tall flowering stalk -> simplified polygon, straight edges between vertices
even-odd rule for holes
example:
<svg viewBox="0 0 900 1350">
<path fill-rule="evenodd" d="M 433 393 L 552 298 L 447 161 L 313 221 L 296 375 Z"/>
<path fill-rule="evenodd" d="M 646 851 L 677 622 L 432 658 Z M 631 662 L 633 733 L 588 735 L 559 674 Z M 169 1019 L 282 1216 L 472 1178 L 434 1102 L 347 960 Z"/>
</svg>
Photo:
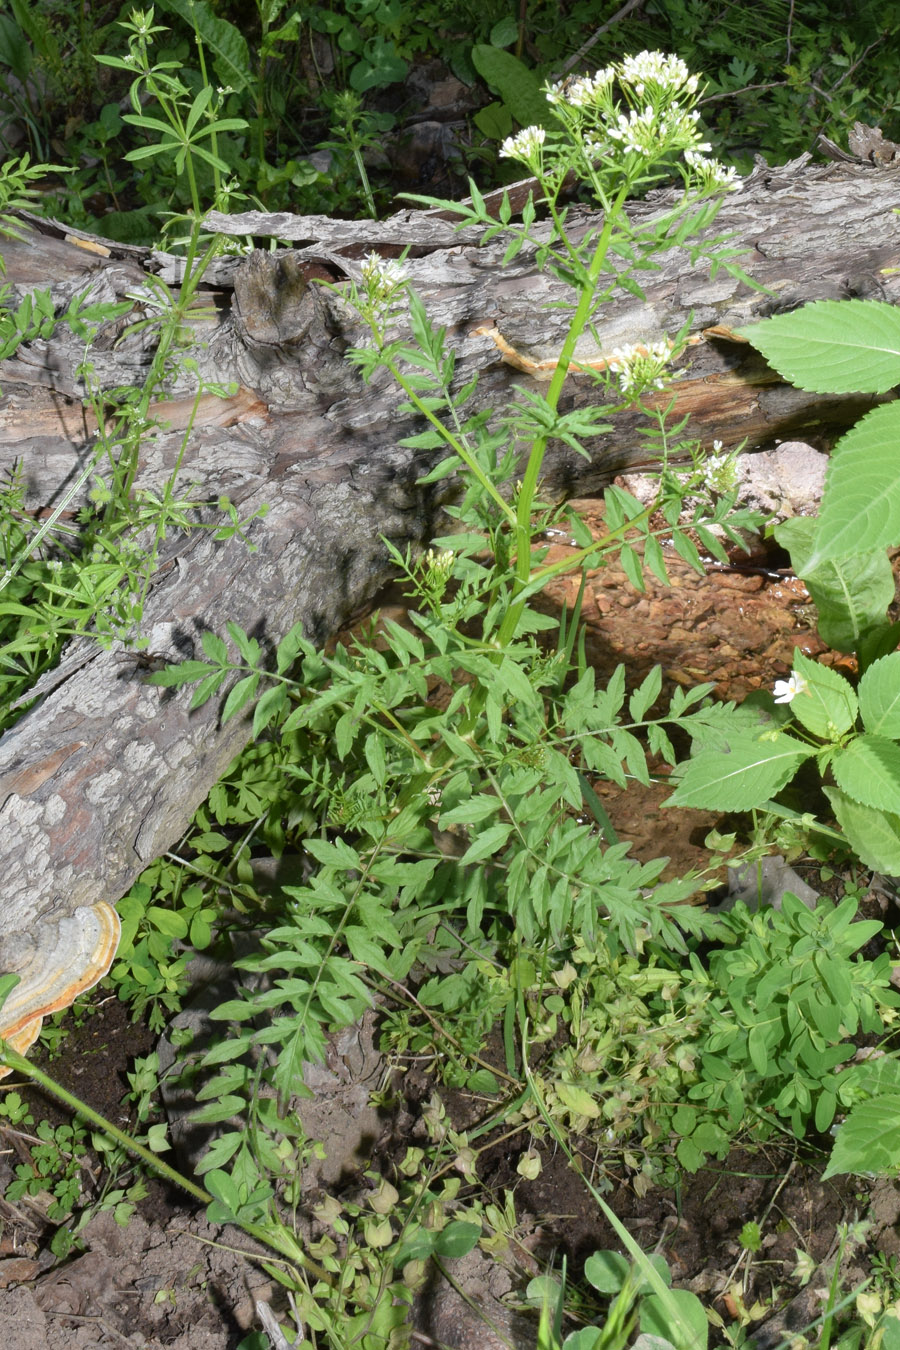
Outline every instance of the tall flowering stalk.
<svg viewBox="0 0 900 1350">
<path fill-rule="evenodd" d="M 600 320 L 600 306 L 623 280 L 623 258 L 630 291 L 637 290 L 636 268 L 649 266 L 653 252 L 668 249 L 713 220 L 716 206 L 695 207 L 699 200 L 738 186 L 736 175 L 713 159 L 699 126 L 699 81 L 678 57 L 645 51 L 590 75 L 545 86 L 550 126 L 529 126 L 503 142 L 500 155 L 523 163 L 540 188 L 523 210 L 521 224 L 513 224 L 508 201 L 501 207 L 499 223 L 487 210 L 473 183 L 471 206 L 416 198 L 455 211 L 462 225 L 483 224 L 488 238 L 502 231 L 512 236 L 506 259 L 511 259 L 527 241 L 538 246 L 538 265 L 547 266 L 574 291 L 569 326 L 545 395 L 527 392 L 505 424 L 530 448 L 522 480 L 510 503 L 501 491 L 493 444 L 487 454 L 483 423 L 461 421 L 459 409 L 475 385 L 456 395 L 451 389 L 455 357 L 444 348 L 444 332 L 431 327 L 422 305 L 393 264 L 370 258 L 349 298 L 371 330 L 372 345 L 349 353 L 368 379 L 379 364 L 389 370 L 407 395 L 406 411 L 416 411 L 432 429 L 410 443 L 433 449 L 442 444 L 469 469 L 475 483 L 512 529 L 513 572 L 496 642 L 501 649 L 515 636 L 527 600 L 560 565 L 549 565 L 532 575 L 532 520 L 547 441 L 557 437 L 586 455 L 579 438 L 611 429 L 598 423 L 599 410 L 560 414 L 560 395 L 580 338 Z M 666 364 L 678 350 L 678 341 L 663 340 L 614 349 L 596 377 L 621 393 L 624 406 L 638 404 L 643 392 L 661 387 Z M 684 180 L 683 200 L 660 222 L 637 230 L 626 212 L 629 197 L 676 170 Z M 601 225 L 580 238 L 570 237 L 558 200 L 563 185 L 573 170 L 590 188 L 603 213 Z M 387 327 L 395 326 L 404 290 L 415 345 L 388 339 Z M 653 508 L 610 533 L 610 542 L 649 517 Z M 534 230 L 539 208 L 549 211 L 553 232 Z M 728 259 L 706 244 L 696 249 L 734 271 Z M 611 249 L 617 253 L 616 268 L 609 266 Z"/>
</svg>

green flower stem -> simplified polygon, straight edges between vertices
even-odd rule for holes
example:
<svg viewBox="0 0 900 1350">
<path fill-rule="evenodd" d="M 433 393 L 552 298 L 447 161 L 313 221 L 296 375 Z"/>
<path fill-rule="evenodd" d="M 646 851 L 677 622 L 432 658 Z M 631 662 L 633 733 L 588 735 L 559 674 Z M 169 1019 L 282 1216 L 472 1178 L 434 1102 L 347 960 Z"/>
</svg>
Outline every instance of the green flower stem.
<svg viewBox="0 0 900 1350">
<path fill-rule="evenodd" d="M 431 423 L 454 453 L 459 457 L 474 476 L 483 489 L 501 510 L 511 525 L 516 524 L 516 514 L 484 472 L 463 442 L 426 406 L 393 361 L 387 360 L 385 364 L 409 400 L 426 419 Z"/>
<path fill-rule="evenodd" d="M 40 1087 L 55 1096 L 70 1110 L 85 1119 L 160 1175 L 206 1205 L 214 1203 L 214 1196 L 175 1169 L 70 1092 L 10 1046 L 7 1042 L 0 1039 L 0 1062 L 29 1078 Z M 300 1265 L 318 1280 L 333 1284 L 333 1278 L 324 1269 L 307 1257 L 289 1232 L 259 1224 L 243 1221 L 234 1216 L 233 1222 L 248 1235 Z"/>
<path fill-rule="evenodd" d="M 517 502 L 516 519 L 516 569 L 513 581 L 513 598 L 499 630 L 498 641 L 501 647 L 510 641 L 516 630 L 525 602 L 522 593 L 529 582 L 531 574 L 531 522 L 533 505 L 547 444 L 547 436 L 541 436 L 534 440 Z M 606 214 L 603 228 L 588 269 L 587 279 L 581 290 L 577 305 L 546 395 L 546 402 L 556 410 L 576 345 L 588 322 L 594 304 L 596 286 L 605 263 L 616 224 L 627 197 L 630 184 L 626 181 Z M 570 566 L 575 566 L 577 559 L 567 560 Z"/>
</svg>

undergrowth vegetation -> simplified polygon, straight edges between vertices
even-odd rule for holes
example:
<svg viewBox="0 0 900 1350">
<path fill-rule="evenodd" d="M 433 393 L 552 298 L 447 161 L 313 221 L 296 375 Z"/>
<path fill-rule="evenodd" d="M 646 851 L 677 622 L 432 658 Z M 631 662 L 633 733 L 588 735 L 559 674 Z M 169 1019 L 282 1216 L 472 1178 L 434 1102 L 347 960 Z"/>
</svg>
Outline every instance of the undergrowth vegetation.
<svg viewBox="0 0 900 1350">
<path fill-rule="evenodd" d="M 714 701 L 710 684 L 663 697 L 659 668 L 635 687 L 625 664 L 602 683 L 586 660 L 580 604 L 552 621 L 531 603 L 550 578 L 616 557 L 639 589 L 646 571 L 667 582 L 666 545 L 702 573 L 700 549 L 722 562 L 765 522 L 739 502 L 729 474 L 651 403 L 687 336 L 618 351 L 600 368 L 581 356 L 617 288 L 635 292 L 657 253 L 683 246 L 710 269 L 742 274 L 732 248 L 712 231 L 720 194 L 738 185 L 698 126 L 699 81 L 678 57 L 644 51 L 564 83 L 522 82 L 525 56 L 541 74 L 560 52 L 537 38 L 550 6 L 532 5 L 518 26 L 480 5 L 475 37 L 449 45 L 450 64 L 539 95 L 539 116 L 527 126 L 502 99 L 491 113 L 501 158 L 539 183 L 517 220 L 507 200 L 495 219 L 472 183 L 469 205 L 436 204 L 508 243 L 507 262 L 527 246 L 568 290 L 569 329 L 545 391 L 525 386 L 499 417 L 488 418 L 400 262 L 372 257 L 341 293 L 369 332 L 349 356 L 364 382 L 388 374 L 435 480 L 457 476 L 445 531 L 423 555 L 390 551 L 409 598 L 408 623 L 386 621 L 326 652 L 292 629 L 269 655 L 234 622 L 203 638 L 203 656 L 148 676 L 159 687 L 196 686 L 192 707 L 221 696 L 221 719 L 248 717 L 252 741 L 205 802 L 177 853 L 156 860 L 118 905 L 124 929 L 112 977 L 122 999 L 160 1030 L 186 994 L 193 955 L 207 949 L 240 972 L 233 995 L 211 1013 L 223 1033 L 209 1048 L 183 1047 L 200 1123 L 217 1128 L 193 1179 L 160 1162 L 166 1130 L 153 1116 L 156 1063 L 136 1065 L 131 1085 L 146 1132 L 138 1141 L 78 1105 L 85 1119 L 201 1198 L 213 1223 L 234 1222 L 273 1251 L 266 1269 L 289 1290 L 296 1319 L 280 1336 L 298 1347 L 398 1347 L 428 1260 L 499 1250 L 516 1229 L 515 1197 L 491 1197 L 478 1185 L 478 1154 L 500 1128 L 523 1140 L 518 1174 L 535 1178 L 551 1149 L 595 1160 L 584 1182 L 629 1255 L 598 1251 L 574 1280 L 558 1269 L 532 1281 L 524 1300 L 540 1312 L 541 1350 L 622 1348 L 697 1350 L 715 1330 L 736 1347 L 744 1331 L 672 1284 L 666 1262 L 649 1260 L 609 1206 L 607 1173 L 618 1167 L 640 1193 L 726 1155 L 734 1143 L 837 1132 L 827 1174 L 896 1171 L 900 1062 L 889 1041 L 898 1003 L 878 921 L 856 921 L 858 893 L 808 906 L 786 893 L 780 907 L 711 909 L 704 902 L 736 840 L 711 833 L 707 869 L 672 877 L 665 857 L 637 860 L 618 836 L 596 788 L 670 778 L 669 805 L 759 812 L 773 824 L 741 856 L 759 860 L 774 833 L 900 874 L 900 664 L 888 549 L 900 545 L 900 500 L 894 486 L 895 405 L 876 408 L 835 450 L 820 517 L 778 527 L 818 606 L 823 638 L 858 659 L 858 683 L 800 655 L 785 687 L 737 706 Z M 142 387 L 109 392 L 92 376 L 92 327 L 126 312 L 86 294 L 59 311 L 48 292 L 0 296 L 2 355 L 65 322 L 85 340 L 84 393 L 97 425 L 96 451 L 66 502 L 90 481 L 94 489 L 70 537 L 59 509 L 36 527 L 15 481 L 5 486 L 0 641 L 5 721 L 72 635 L 134 642 L 161 543 L 171 530 L 244 531 L 234 507 L 181 495 L 179 462 L 160 496 L 135 489 L 138 448 L 155 431 L 152 404 L 174 369 L 191 374 L 186 347 L 198 284 L 223 241 L 203 231 L 204 206 L 229 207 L 250 183 L 269 206 L 308 186 L 301 162 L 279 180 L 274 147 L 304 24 L 335 39 L 347 85 L 336 154 L 348 152 L 371 210 L 363 147 L 382 124 L 359 98 L 398 79 L 447 15 L 437 0 L 409 18 L 400 6 L 258 6 L 258 52 L 207 6 L 168 0 L 164 8 L 196 24 L 196 71 L 152 12 L 131 15 L 124 54 L 95 53 L 105 69 L 130 74 L 129 114 L 107 103 L 92 131 L 112 196 L 123 125 L 148 138 L 127 155 L 143 168 L 144 217 L 171 207 L 187 263 L 178 293 L 157 287 L 152 366 Z M 368 1171 L 358 1193 L 322 1196 L 311 1217 L 303 1213 L 302 1168 L 322 1146 L 301 1124 L 309 1065 L 325 1060 L 331 1037 L 374 1009 L 386 1064 L 427 1056 L 435 1068 L 420 1135 L 394 1167 Z M 768 320 L 745 334 L 785 376 L 815 389 L 884 391 L 900 382 L 900 328 L 890 307 L 852 301 Z M 574 513 L 541 501 L 541 467 L 551 438 L 580 451 L 623 409 L 640 409 L 659 468 L 658 495 L 646 506 L 619 486 L 604 493 L 605 533 L 596 540 Z M 59 48 L 53 13 L 12 3 L 17 24 L 0 22 L 0 60 L 26 77 L 18 108 L 36 153 L 47 156 L 49 132 L 27 97 L 36 50 L 49 80 Z M 886 1277 L 842 1324 L 843 1347 L 899 1345 L 895 1287 Z M 20 1195 L 55 1173 L 54 1195 L 64 1217 L 85 1132 L 80 1125 L 22 1165 Z M 818 771 L 835 820 L 800 813 L 776 799 L 801 767 Z M 47 169 L 22 158 L 0 176 L 0 212 L 28 206 Z M 582 238 L 569 232 L 561 188 L 573 171 L 602 215 Z M 627 201 L 672 178 L 684 189 L 668 213 L 635 228 Z M 722 61 L 726 38 L 699 35 L 695 5 L 658 4 L 653 13 Z M 471 1131 L 452 1127 L 441 1093 L 456 1087 L 481 1095 L 485 1109 Z M 604 407 L 563 411 L 562 387 L 570 369 L 595 382 Z M 783 116 L 814 78 L 800 23 Z M 562 523 L 578 546 L 564 562 L 549 561 L 545 531 Z M 869 54 L 835 37 L 827 57 L 835 71 L 859 67 Z M 836 1275 L 815 1343 L 828 1350 L 842 1297 Z M 125 1221 L 138 1192 L 112 1186 L 104 1201 Z M 30 1124 L 20 1098 L 5 1096 L 3 1130 Z M 757 76 L 735 58 L 720 93 Z M 255 863 L 277 858 L 282 883 L 267 888 Z M 48 1081 L 7 1045 L 5 1065 Z M 847 87 L 838 114 L 857 115 L 863 104 Z M 821 95 L 833 122 L 841 79 Z M 885 1053 L 858 1061 L 860 1035 Z M 517 44 L 516 68 L 489 56 Z M 607 1302 L 584 1316 L 588 1288 Z M 225 391 L 194 379 L 196 398 Z M 312 195 L 301 209 L 337 205 Z"/>
<path fill-rule="evenodd" d="M 271 210 L 355 215 L 386 210 L 398 173 L 408 188 L 424 186 L 418 152 L 405 149 L 422 119 L 425 98 L 410 94 L 409 75 L 432 62 L 454 91 L 448 133 L 423 156 L 443 184 L 464 189 L 467 172 L 496 174 L 498 145 L 519 126 L 554 123 L 541 86 L 570 72 L 575 54 L 587 48 L 596 67 L 619 58 L 622 53 L 655 47 L 674 52 L 705 77 L 704 118 L 717 154 L 748 169 L 756 152 L 777 163 L 811 149 L 820 131 L 839 141 L 858 118 L 900 139 L 900 114 L 893 59 L 900 21 L 890 0 L 834 5 L 821 0 L 766 0 L 750 9 L 721 0 L 656 0 L 627 10 L 595 0 L 525 0 L 515 8 L 505 0 L 329 0 L 256 0 L 249 7 L 222 0 L 159 0 L 159 59 L 205 107 L 193 133 L 208 138 L 208 113 L 221 120 L 214 152 L 232 189 L 232 200 Z M 189 181 L 173 154 L 160 152 L 141 112 L 128 98 L 130 55 L 117 4 L 79 5 L 73 0 L 12 0 L 0 19 L 0 145 L 7 154 L 26 152 L 43 164 L 65 157 L 67 172 L 43 187 L 59 217 L 110 238 L 154 243 L 167 214 L 189 206 Z M 213 166 L 202 154 L 193 168 L 205 203 L 214 197 Z"/>
</svg>

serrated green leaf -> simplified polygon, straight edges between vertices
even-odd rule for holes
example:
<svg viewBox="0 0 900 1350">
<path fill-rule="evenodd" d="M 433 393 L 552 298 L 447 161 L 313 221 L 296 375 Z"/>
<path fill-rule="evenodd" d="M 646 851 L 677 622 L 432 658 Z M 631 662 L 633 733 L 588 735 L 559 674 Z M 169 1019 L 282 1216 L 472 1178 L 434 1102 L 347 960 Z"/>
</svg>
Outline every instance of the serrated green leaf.
<svg viewBox="0 0 900 1350">
<path fill-rule="evenodd" d="M 822 1179 L 841 1174 L 892 1174 L 900 1164 L 900 1094 L 887 1094 L 861 1103 L 853 1107 L 838 1130 L 832 1153 Z"/>
<path fill-rule="evenodd" d="M 171 12 L 178 14 L 190 29 L 195 29 L 202 42 L 212 53 L 216 72 L 222 84 L 231 86 L 239 91 L 249 88 L 253 83 L 247 43 L 242 33 L 233 24 L 215 15 L 204 0 L 160 0 L 161 6 Z"/>
<path fill-rule="evenodd" d="M 817 569 L 826 561 L 896 545 L 900 540 L 900 480 L 898 452 L 900 441 L 900 405 L 892 403 L 879 406 L 864 416 L 841 440 L 832 452 L 819 516 L 820 526 L 815 549 L 807 561 L 808 568 Z"/>
<path fill-rule="evenodd" d="M 746 810 L 762 804 L 777 793 L 794 775 L 802 762 L 814 752 L 784 733 L 776 732 L 764 739 L 739 734 L 729 738 L 727 751 L 705 750 L 689 761 L 676 790 L 663 804 L 723 810 Z"/>
<path fill-rule="evenodd" d="M 853 739 L 848 745 L 835 753 L 831 762 L 832 772 L 839 789 L 859 803 L 893 813 L 900 813 L 900 744 L 885 737 L 872 735 L 863 735 Z"/>
<path fill-rule="evenodd" d="M 471 58 L 475 68 L 488 85 L 499 92 L 504 103 L 518 123 L 523 127 L 532 125 L 553 126 L 554 122 L 551 108 L 541 88 L 541 82 L 536 74 L 510 53 L 485 44 L 476 44 L 471 50 Z"/>
<path fill-rule="evenodd" d="M 240 1114 L 246 1108 L 246 1103 L 243 1097 L 232 1094 L 223 1097 L 217 1101 L 192 1112 L 190 1116 L 191 1121 L 196 1123 L 213 1124 L 228 1120 Z"/>
<path fill-rule="evenodd" d="M 900 383 L 900 313 L 895 306 L 884 302 L 855 300 L 838 301 L 820 300 L 789 313 L 776 316 L 736 331 L 761 351 L 771 366 L 797 387 L 814 392 L 839 394 L 855 392 L 884 393 Z"/>
<path fill-rule="evenodd" d="M 499 852 L 505 845 L 513 828 L 511 824 L 498 823 L 485 831 L 475 839 L 460 860 L 460 866 L 464 867 L 470 863 L 490 857 Z"/>
<path fill-rule="evenodd" d="M 790 705 L 793 716 L 811 733 L 826 740 L 831 740 L 851 730 L 855 725 L 858 712 L 858 702 L 855 692 L 847 680 L 836 671 L 805 656 L 798 649 L 795 653 L 793 668 L 806 681 L 807 688 L 795 696 Z"/>
<path fill-rule="evenodd" d="M 215 1138 L 194 1169 L 196 1175 L 202 1175 L 211 1170 L 222 1167 L 229 1161 L 240 1146 L 243 1136 L 238 1132 L 230 1132 Z"/>
<path fill-rule="evenodd" d="M 892 876 L 900 875 L 900 814 L 886 812 L 858 803 L 839 790 L 827 787 L 823 789 L 831 804 L 839 824 L 853 848 L 865 866 Z"/>
<path fill-rule="evenodd" d="M 221 714 L 223 724 L 240 712 L 252 699 L 258 687 L 260 676 L 257 672 L 243 678 L 230 690 Z"/>
<path fill-rule="evenodd" d="M 633 693 L 629 700 L 629 712 L 632 720 L 636 722 L 642 721 L 647 711 L 660 695 L 662 684 L 662 674 L 661 667 L 655 666 L 651 670 L 642 683 Z"/>
<path fill-rule="evenodd" d="M 280 683 L 266 689 L 258 701 L 254 709 L 252 737 L 255 741 L 267 726 L 281 714 L 287 704 L 287 687 Z"/>
<path fill-rule="evenodd" d="M 859 709 L 867 732 L 900 739 L 900 652 L 893 652 L 872 663 L 861 678 L 858 689 Z"/>
<path fill-rule="evenodd" d="M 813 570 L 807 566 L 807 559 L 813 554 L 820 531 L 819 518 L 795 517 L 779 524 L 774 531 L 778 543 L 789 549 L 794 569 L 803 579 L 818 612 L 818 631 L 824 643 L 838 651 L 856 652 L 865 634 L 884 622 L 887 609 L 894 599 L 895 583 L 890 561 L 884 549 L 871 550 L 836 561 L 826 561 Z"/>
<path fill-rule="evenodd" d="M 466 799 L 456 806 L 441 814 L 438 821 L 438 827 L 443 830 L 455 824 L 473 825 L 497 813 L 504 803 L 497 796 L 484 793 Z"/>
</svg>

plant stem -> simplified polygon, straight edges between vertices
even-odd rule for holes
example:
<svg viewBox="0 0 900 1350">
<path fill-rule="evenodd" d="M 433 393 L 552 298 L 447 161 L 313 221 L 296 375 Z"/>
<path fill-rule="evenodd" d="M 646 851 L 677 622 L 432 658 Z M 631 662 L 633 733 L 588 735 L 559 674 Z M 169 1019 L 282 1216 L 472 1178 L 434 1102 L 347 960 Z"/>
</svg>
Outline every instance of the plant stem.
<svg viewBox="0 0 900 1350">
<path fill-rule="evenodd" d="M 0 1062 L 30 1078 L 37 1085 L 53 1095 L 72 1111 L 86 1120 L 163 1177 L 206 1205 L 214 1203 L 214 1196 L 179 1172 L 54 1080 L 4 1041 L 0 1039 Z M 331 1275 L 305 1255 L 293 1235 L 282 1228 L 244 1221 L 234 1215 L 231 1220 L 247 1234 L 301 1266 L 318 1280 L 333 1284 Z"/>
</svg>

